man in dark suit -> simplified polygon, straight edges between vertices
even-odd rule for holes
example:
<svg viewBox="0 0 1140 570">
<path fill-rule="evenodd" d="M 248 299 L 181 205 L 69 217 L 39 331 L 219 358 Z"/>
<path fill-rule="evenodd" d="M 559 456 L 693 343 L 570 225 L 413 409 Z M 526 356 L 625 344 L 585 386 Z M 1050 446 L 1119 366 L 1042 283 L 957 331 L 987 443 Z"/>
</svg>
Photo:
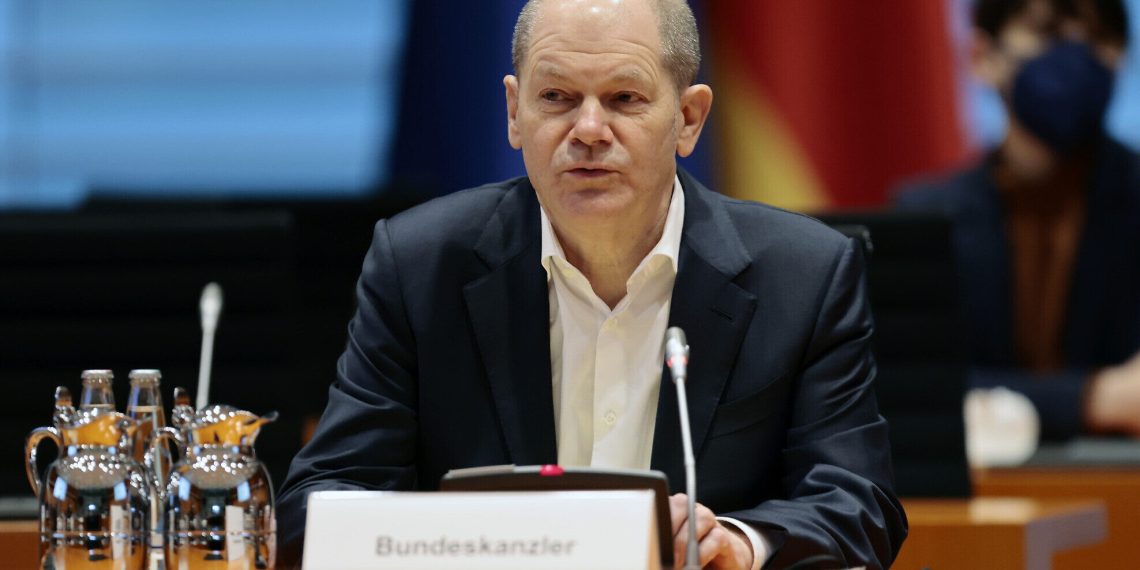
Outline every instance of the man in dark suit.
<svg viewBox="0 0 1140 570">
<path fill-rule="evenodd" d="M 331 489 L 434 489 L 448 469 L 496 464 L 561 464 L 660 469 L 676 488 L 684 481 L 675 394 L 663 377 L 661 338 L 670 324 L 688 330 L 692 354 L 688 395 L 699 482 L 697 521 L 688 521 L 682 494 L 671 503 L 677 561 L 682 560 L 688 523 L 698 526 L 701 565 L 716 568 L 782 567 L 817 556 L 836 566 L 888 567 L 906 534 L 905 515 L 893 494 L 886 422 L 878 414 L 873 392 L 872 323 L 864 292 L 862 256 L 852 242 L 809 218 L 713 194 L 676 167 L 675 156 L 692 152 L 712 103 L 710 87 L 692 84 L 700 58 L 695 23 L 684 0 L 528 2 L 515 29 L 515 74 L 505 77 L 509 142 L 523 151 L 528 177 L 456 193 L 379 223 L 357 287 L 358 306 L 324 416 L 311 443 L 296 457 L 278 503 L 283 542 L 300 539 L 307 492 Z"/>
</svg>

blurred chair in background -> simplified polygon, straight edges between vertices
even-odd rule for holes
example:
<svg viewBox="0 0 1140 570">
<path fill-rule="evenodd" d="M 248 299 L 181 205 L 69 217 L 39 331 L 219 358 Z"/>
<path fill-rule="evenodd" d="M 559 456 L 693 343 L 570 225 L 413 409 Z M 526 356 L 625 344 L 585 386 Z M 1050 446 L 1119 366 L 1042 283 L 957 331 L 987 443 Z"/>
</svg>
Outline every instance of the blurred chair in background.
<svg viewBox="0 0 1140 570">
<path fill-rule="evenodd" d="M 53 387 L 64 384 L 77 394 L 81 369 L 110 367 L 115 373 L 116 403 L 121 410 L 126 404 L 129 369 L 158 368 L 163 372 L 162 395 L 169 412 L 175 385 L 196 393 L 201 332 L 198 303 L 204 284 L 214 280 L 224 287 L 225 304 L 215 344 L 210 402 L 228 404 L 260 414 L 277 409 L 282 419 L 263 430 L 255 447 L 277 482 L 281 480 L 292 456 L 299 447 L 302 412 L 294 356 L 298 350 L 294 313 L 293 235 L 291 217 L 286 212 L 170 212 L 29 214 L 0 216 L 0 379 L 7 393 L 0 434 L 0 449 L 11 449 L 11 461 L 0 462 L 0 495 L 31 495 L 20 464 L 14 454 L 31 428 L 51 423 Z"/>
<path fill-rule="evenodd" d="M 961 330 L 957 302 L 955 261 L 950 243 L 949 223 L 937 217 L 887 214 L 835 214 L 821 218 L 839 231 L 862 242 L 868 259 L 868 289 L 876 327 L 874 345 L 878 368 L 876 391 L 881 413 L 889 422 L 897 492 L 904 497 L 966 497 L 972 493 L 966 459 L 963 408 L 966 367 L 959 334 Z"/>
<path fill-rule="evenodd" d="M 347 321 L 354 309 L 354 284 L 376 220 L 389 217 L 425 199 L 414 188 L 387 187 L 380 198 L 307 200 L 97 199 L 77 212 L 0 214 L 0 380 L 8 390 L 10 410 L 1 422 L 0 445 L 17 452 L 30 428 L 50 424 L 53 388 L 61 383 L 77 394 L 81 369 L 112 368 L 118 376 L 115 383 L 118 406 L 125 406 L 130 368 L 156 367 L 163 371 L 162 394 L 169 413 L 173 387 L 182 385 L 195 395 L 201 337 L 198 303 L 204 284 L 214 280 L 223 287 L 225 300 L 215 346 L 210 402 L 239 406 L 261 415 L 276 408 L 281 419 L 262 430 L 255 447 L 278 485 L 301 443 L 305 421 L 314 423 L 324 407 L 337 358 L 344 348 Z M 19 463 L 14 460 L 0 467 L 0 497 L 32 495 Z"/>
</svg>

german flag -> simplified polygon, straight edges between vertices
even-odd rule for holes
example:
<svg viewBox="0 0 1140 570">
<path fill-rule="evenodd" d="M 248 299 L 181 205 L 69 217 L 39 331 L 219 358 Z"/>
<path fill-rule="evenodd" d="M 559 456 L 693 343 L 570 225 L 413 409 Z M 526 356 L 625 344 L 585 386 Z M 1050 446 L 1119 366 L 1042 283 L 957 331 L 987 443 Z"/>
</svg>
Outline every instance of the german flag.
<svg viewBox="0 0 1140 570">
<path fill-rule="evenodd" d="M 707 48 L 711 53 L 718 142 L 717 171 L 721 173 L 720 186 L 724 193 L 802 211 L 875 207 L 885 204 L 888 190 L 902 179 L 959 165 L 969 156 L 960 108 L 958 61 L 948 24 L 954 0 L 708 0 L 703 3 Z"/>
</svg>

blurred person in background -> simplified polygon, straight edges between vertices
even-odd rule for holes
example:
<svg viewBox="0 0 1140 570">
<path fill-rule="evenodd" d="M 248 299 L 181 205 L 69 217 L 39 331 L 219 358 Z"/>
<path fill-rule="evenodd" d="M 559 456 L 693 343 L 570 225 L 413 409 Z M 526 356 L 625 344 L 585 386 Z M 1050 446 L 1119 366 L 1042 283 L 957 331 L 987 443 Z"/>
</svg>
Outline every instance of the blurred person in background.
<svg viewBox="0 0 1140 570">
<path fill-rule="evenodd" d="M 1008 114 L 1006 138 L 976 166 L 943 179 L 910 185 L 895 200 L 900 210 L 941 213 L 951 219 L 961 279 L 960 292 L 972 358 L 971 388 L 1003 386 L 1026 395 L 1038 410 L 1043 439 L 1065 439 L 1083 433 L 1123 433 L 1140 437 L 1140 230 L 1140 158 L 1107 135 L 1102 125 L 1116 74 L 1129 39 L 1122 0 L 976 0 L 971 68 L 977 77 L 997 91 Z"/>
</svg>

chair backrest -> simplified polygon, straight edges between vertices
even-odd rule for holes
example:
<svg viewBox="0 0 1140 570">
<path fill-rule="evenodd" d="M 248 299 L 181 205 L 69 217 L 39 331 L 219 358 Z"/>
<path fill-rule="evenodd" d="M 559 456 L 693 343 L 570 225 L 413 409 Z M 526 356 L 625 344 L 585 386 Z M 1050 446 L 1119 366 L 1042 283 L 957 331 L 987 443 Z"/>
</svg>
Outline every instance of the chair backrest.
<svg viewBox="0 0 1140 570">
<path fill-rule="evenodd" d="M 216 339 L 210 401 L 238 406 L 260 414 L 279 408 L 282 421 L 264 428 L 256 447 L 278 484 L 299 444 L 300 413 L 294 411 L 295 402 L 283 394 L 292 381 L 290 361 L 295 351 L 292 320 L 293 259 L 290 216 L 282 212 L 190 212 L 9 214 L 0 217 L 0 383 L 7 393 L 0 425 L 0 448 L 16 454 L 30 428 L 51 423 L 54 386 L 67 385 L 78 398 L 82 368 L 111 368 L 116 374 L 114 386 L 118 408 L 125 408 L 129 387 L 127 372 L 134 367 L 162 369 L 162 394 L 169 413 L 173 387 L 181 386 L 196 394 L 201 337 L 198 303 L 204 284 L 215 280 L 224 288 L 224 308 Z M 13 455 L 0 464 L 0 495 L 30 494 L 20 462 Z"/>
<path fill-rule="evenodd" d="M 942 218 L 888 213 L 823 215 L 822 220 L 863 243 L 869 263 L 868 276 L 869 294 L 876 324 L 875 351 L 879 367 L 876 389 L 882 415 L 889 421 L 897 491 L 901 496 L 970 496 L 971 490 L 965 451 L 963 408 L 966 380 L 966 358 L 961 342 L 955 263 L 950 241 L 950 225 Z"/>
</svg>

